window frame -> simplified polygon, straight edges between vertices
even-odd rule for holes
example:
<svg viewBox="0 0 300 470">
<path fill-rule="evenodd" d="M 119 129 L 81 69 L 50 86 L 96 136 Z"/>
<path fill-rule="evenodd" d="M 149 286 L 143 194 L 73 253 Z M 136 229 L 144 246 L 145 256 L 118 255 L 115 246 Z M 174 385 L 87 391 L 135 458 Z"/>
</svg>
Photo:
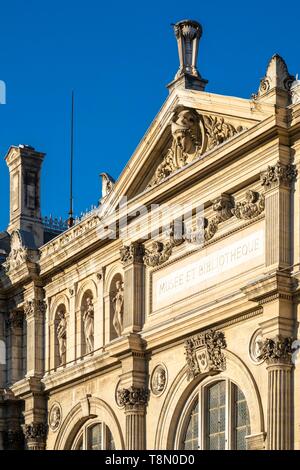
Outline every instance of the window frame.
<svg viewBox="0 0 300 470">
<path fill-rule="evenodd" d="M 99 418 L 88 420 L 80 429 L 73 440 L 72 447 L 71 445 L 71 450 L 81 450 L 77 448 L 82 437 L 82 450 L 89 450 L 88 445 L 88 436 L 90 429 L 97 425 L 101 424 L 101 438 L 102 436 L 101 445 L 101 450 L 115 450 L 113 449 L 108 449 L 109 437 L 109 433 L 111 436 L 111 441 L 115 442 L 111 431 L 105 422 L 101 421 Z"/>
<path fill-rule="evenodd" d="M 198 428 L 199 432 L 198 445 L 198 450 L 209 450 L 207 445 L 208 435 L 208 394 L 211 387 L 224 380 L 225 384 L 225 450 L 234 450 L 236 445 L 235 426 L 235 386 L 245 395 L 241 387 L 233 380 L 227 377 L 221 377 L 219 376 L 212 379 L 211 377 L 203 380 L 195 389 L 190 396 L 182 410 L 178 423 L 178 431 L 175 437 L 175 444 L 174 448 L 180 450 L 184 449 L 184 443 L 191 412 L 195 406 L 198 398 Z M 248 406 L 249 420 L 250 420 L 249 406 Z M 249 423 L 250 431 L 251 433 L 251 423 Z"/>
</svg>

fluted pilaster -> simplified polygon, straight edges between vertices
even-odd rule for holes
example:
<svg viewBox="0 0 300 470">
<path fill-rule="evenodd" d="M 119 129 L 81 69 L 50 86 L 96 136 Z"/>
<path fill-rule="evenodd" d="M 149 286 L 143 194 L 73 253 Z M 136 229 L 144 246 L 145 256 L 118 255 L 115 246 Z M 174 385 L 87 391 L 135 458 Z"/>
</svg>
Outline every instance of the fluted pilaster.
<svg viewBox="0 0 300 470">
<path fill-rule="evenodd" d="M 297 172 L 294 165 L 278 162 L 273 166 L 269 166 L 266 171 L 261 173 L 261 183 L 265 190 L 265 208 L 266 230 L 265 246 L 266 248 L 266 266 L 282 267 L 285 268 L 291 265 L 290 252 L 290 210 L 291 198 L 290 193 L 292 184 L 296 178 Z"/>
<path fill-rule="evenodd" d="M 146 450 L 146 421 L 145 423 L 146 408 L 148 397 L 148 390 L 143 387 L 133 387 L 133 386 L 126 389 L 122 389 L 118 391 L 119 400 L 119 404 L 125 408 L 126 424 L 126 450 Z"/>
<path fill-rule="evenodd" d="M 124 306 L 123 329 L 123 333 L 137 332 L 141 330 L 144 322 L 144 300 L 145 270 L 144 261 L 143 263 L 144 248 L 142 244 L 135 242 L 128 246 L 124 246 L 121 250 L 121 258 L 124 268 L 124 283 L 125 287 L 124 292 Z"/>
<path fill-rule="evenodd" d="M 288 450 L 292 449 L 292 441 L 291 436 L 292 428 L 291 424 L 292 414 L 292 389 L 291 385 L 292 375 L 292 337 L 285 338 L 278 334 L 274 339 L 265 338 L 261 351 L 260 358 L 265 359 L 267 364 L 268 378 L 268 397 L 267 420 L 267 450 Z"/>
<path fill-rule="evenodd" d="M 292 366 L 285 364 L 272 364 L 267 367 L 268 373 L 268 413 L 267 417 L 268 423 L 268 428 L 267 446 L 269 450 L 288 450 L 292 448 L 291 443 L 291 374 Z"/>
<path fill-rule="evenodd" d="M 145 407 L 141 407 L 140 409 L 132 410 L 128 410 L 125 412 L 126 418 L 126 450 L 142 450 L 146 448 L 145 433 Z"/>
</svg>

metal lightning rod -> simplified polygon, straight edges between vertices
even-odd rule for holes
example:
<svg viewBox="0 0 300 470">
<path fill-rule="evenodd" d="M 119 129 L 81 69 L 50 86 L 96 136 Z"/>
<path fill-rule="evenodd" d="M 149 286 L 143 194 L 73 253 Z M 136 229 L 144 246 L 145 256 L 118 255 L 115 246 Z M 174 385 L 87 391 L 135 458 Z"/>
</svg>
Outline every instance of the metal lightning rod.
<svg viewBox="0 0 300 470">
<path fill-rule="evenodd" d="M 70 205 L 68 223 L 68 227 L 72 227 L 74 225 L 73 210 L 73 163 L 74 141 L 74 91 L 72 91 L 72 95 L 71 116 L 71 132 L 70 153 Z"/>
</svg>

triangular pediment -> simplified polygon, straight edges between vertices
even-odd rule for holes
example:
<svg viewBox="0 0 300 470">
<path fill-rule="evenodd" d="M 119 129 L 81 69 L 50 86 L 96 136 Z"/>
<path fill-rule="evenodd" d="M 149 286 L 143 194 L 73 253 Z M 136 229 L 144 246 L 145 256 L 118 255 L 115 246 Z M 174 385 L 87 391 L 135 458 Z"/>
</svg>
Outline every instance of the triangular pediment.
<svg viewBox="0 0 300 470">
<path fill-rule="evenodd" d="M 200 158 L 204 158 L 207 153 L 255 125 L 268 115 L 269 111 L 264 112 L 263 107 L 255 114 L 251 108 L 249 100 L 218 95 L 213 95 L 208 93 L 181 89 L 171 93 L 158 114 L 152 123 L 106 199 L 105 204 L 109 212 L 117 206 L 122 197 L 126 196 L 128 201 L 151 187 L 162 184 L 164 180 Z"/>
</svg>

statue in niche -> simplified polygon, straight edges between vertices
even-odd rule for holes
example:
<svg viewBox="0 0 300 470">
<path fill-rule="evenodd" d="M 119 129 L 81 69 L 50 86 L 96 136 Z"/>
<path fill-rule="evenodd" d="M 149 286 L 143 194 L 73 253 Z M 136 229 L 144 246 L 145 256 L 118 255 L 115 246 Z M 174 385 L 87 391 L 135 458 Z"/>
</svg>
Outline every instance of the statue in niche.
<svg viewBox="0 0 300 470">
<path fill-rule="evenodd" d="M 56 329 L 58 344 L 60 365 L 62 365 L 66 363 L 66 350 L 67 328 L 67 324 L 64 310 L 60 310 L 59 309 L 58 314 L 57 331 Z"/>
<path fill-rule="evenodd" d="M 83 314 L 83 319 L 84 329 L 86 348 L 86 353 L 89 353 L 93 351 L 94 347 L 94 308 L 92 299 L 88 296 L 86 299 L 86 308 Z"/>
<path fill-rule="evenodd" d="M 120 281 L 116 281 L 116 294 L 112 301 L 114 305 L 114 312 L 113 325 L 119 337 L 121 335 L 123 327 L 123 315 L 124 293 L 124 283 Z"/>
</svg>

